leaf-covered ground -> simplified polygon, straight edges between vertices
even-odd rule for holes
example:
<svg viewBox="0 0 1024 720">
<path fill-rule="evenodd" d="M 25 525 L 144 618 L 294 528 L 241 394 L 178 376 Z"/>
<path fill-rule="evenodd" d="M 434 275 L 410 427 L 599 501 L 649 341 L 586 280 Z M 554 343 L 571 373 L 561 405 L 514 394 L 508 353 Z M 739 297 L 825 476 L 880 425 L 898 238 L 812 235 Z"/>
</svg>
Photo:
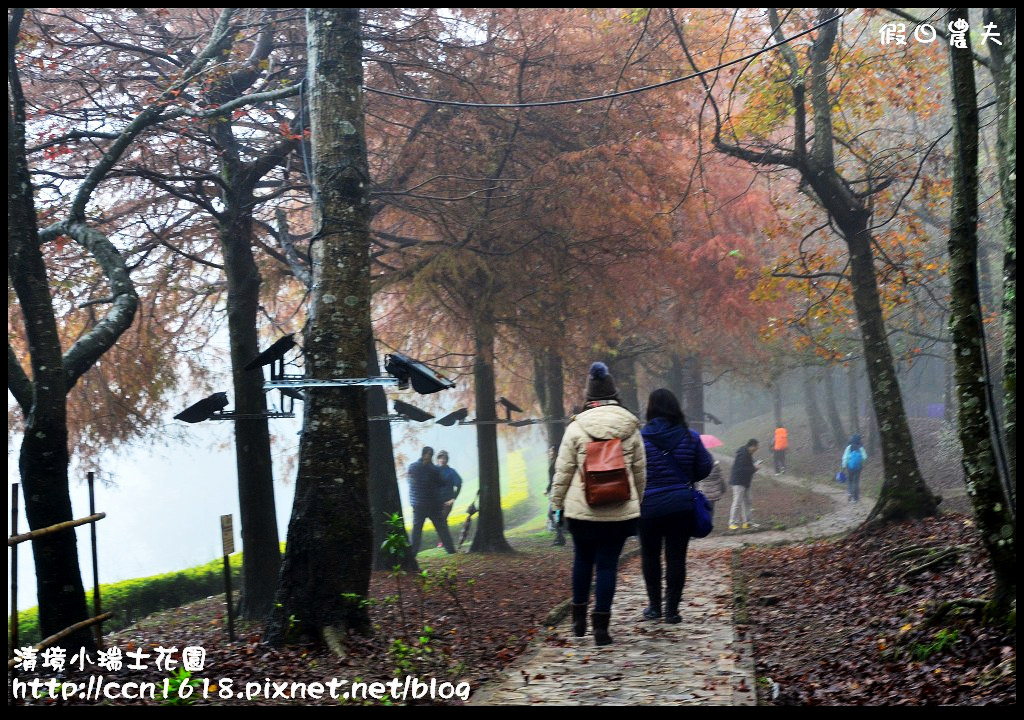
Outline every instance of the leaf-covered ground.
<svg viewBox="0 0 1024 720">
<path fill-rule="evenodd" d="M 872 532 L 859 531 L 839 541 L 765 549 L 749 549 L 738 553 L 736 568 L 743 573 L 745 601 L 739 609 L 740 619 L 748 621 L 754 647 L 761 700 L 768 704 L 858 705 L 899 704 L 982 704 L 1015 702 L 1015 639 L 1011 633 L 984 626 L 973 613 L 951 614 L 930 628 L 921 626 L 941 602 L 983 596 L 991 590 L 992 578 L 972 521 L 963 515 L 951 514 L 927 521 L 886 526 Z M 934 566 L 914 572 L 939 556 L 930 551 L 952 547 L 955 553 Z"/>
<path fill-rule="evenodd" d="M 420 558 L 427 577 L 374 572 L 369 609 L 376 633 L 371 637 L 350 636 L 347 657 L 336 658 L 320 647 L 302 646 L 278 650 L 261 645 L 259 624 L 237 623 L 235 643 L 227 642 L 223 595 L 150 616 L 133 627 L 106 637 L 106 645 L 155 653 L 154 647 L 204 646 L 208 662 L 198 678 L 209 677 L 213 688 L 207 701 L 193 693 L 194 704 L 295 705 L 297 701 L 276 698 L 222 698 L 218 678 L 230 678 L 232 691 L 243 690 L 246 682 L 353 680 L 386 682 L 407 675 L 453 682 L 467 682 L 474 690 L 521 653 L 543 625 L 543 621 L 554 605 L 568 597 L 568 574 L 572 556 L 571 547 L 551 547 L 550 537 L 541 536 L 517 542 L 518 552 L 512 555 L 463 555 L 441 558 Z M 160 683 L 174 673 L 156 670 L 151 658 L 149 670 L 105 672 L 106 681 L 146 681 Z M 145 700 L 117 700 L 105 704 L 141 705 L 168 704 Z M 86 682 L 91 668 L 84 673 L 69 673 L 64 680 Z M 338 704 L 327 696 L 319 701 L 306 699 L 302 704 Z M 461 704 L 458 696 L 431 704 Z M 52 670 L 35 673 L 44 678 L 53 676 Z M 64 704 L 91 704 L 72 698 Z M 48 699 L 35 704 L 55 704 Z"/>
<path fill-rule="evenodd" d="M 769 704 L 966 704 L 1015 702 L 1015 640 L 966 617 L 953 617 L 931 629 L 916 628 L 938 601 L 985 594 L 992 580 L 975 533 L 967 517 L 952 515 L 922 523 L 890 526 L 875 534 L 855 534 L 838 542 L 738 551 L 734 562 L 745 587 L 745 626 L 753 638 L 762 700 Z M 236 692 L 248 682 L 323 682 L 331 678 L 384 682 L 407 675 L 468 684 L 474 689 L 493 678 L 526 648 L 552 608 L 567 597 L 572 547 L 551 547 L 549 534 L 514 540 L 517 554 L 438 556 L 433 550 L 420 556 L 427 580 L 381 572 L 374 573 L 370 612 L 376 631 L 371 638 L 351 637 L 348 657 L 336 659 L 319 646 L 272 649 L 260 644 L 260 625 L 240 623 L 236 643 L 226 641 L 223 595 L 151 616 L 131 628 L 107 637 L 107 645 L 153 653 L 156 647 L 204 646 L 209 654 L 205 671 L 196 675 L 212 680 L 209 700 L 193 695 L 194 704 L 282 705 L 338 703 L 327 696 L 319 701 L 261 697 L 223 699 L 219 678 L 231 678 Z M 789 525 L 812 511 L 797 495 L 786 495 L 784 487 L 766 481 L 754 505 L 759 516 Z M 928 560 L 927 548 L 957 546 L 958 552 L 951 563 L 905 577 L 906 570 Z M 104 674 L 108 680 L 164 682 L 172 673 L 153 668 Z M 106 704 L 161 704 L 160 700 L 117 700 Z M 96 669 L 64 678 L 83 681 Z M 432 704 L 461 704 L 458 696 Z M 896 553 L 920 547 L 901 558 Z M 72 697 L 66 704 L 86 704 Z"/>
</svg>

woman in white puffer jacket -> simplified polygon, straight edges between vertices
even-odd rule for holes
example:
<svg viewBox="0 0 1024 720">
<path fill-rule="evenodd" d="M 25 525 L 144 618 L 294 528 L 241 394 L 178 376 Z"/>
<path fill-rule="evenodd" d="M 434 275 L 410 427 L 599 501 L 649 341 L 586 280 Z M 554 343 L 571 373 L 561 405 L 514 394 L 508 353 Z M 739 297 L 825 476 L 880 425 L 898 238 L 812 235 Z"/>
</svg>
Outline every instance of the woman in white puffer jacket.
<svg viewBox="0 0 1024 720">
<path fill-rule="evenodd" d="M 641 423 L 638 417 L 621 405 L 615 386 L 606 366 L 598 362 L 591 366 L 584 407 L 567 427 L 557 457 L 550 499 L 553 509 L 562 512 L 573 538 L 575 551 L 572 578 L 573 631 L 577 637 L 585 635 L 591 580 L 596 572 L 595 603 L 592 617 L 595 645 L 605 645 L 612 642 L 608 629 L 617 573 L 618 560 L 627 537 L 635 534 L 645 485 L 646 463 L 644 444 L 639 431 Z M 621 503 L 592 507 L 587 503 L 580 470 L 585 462 L 587 443 L 619 437 L 631 487 L 629 499 Z"/>
</svg>

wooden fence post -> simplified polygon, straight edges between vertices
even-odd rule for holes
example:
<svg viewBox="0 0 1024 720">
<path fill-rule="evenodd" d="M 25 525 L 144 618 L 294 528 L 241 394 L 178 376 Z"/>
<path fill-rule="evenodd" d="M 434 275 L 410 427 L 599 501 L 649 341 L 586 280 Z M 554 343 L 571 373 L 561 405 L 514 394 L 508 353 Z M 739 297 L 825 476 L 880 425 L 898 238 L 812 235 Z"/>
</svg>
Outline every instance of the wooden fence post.
<svg viewBox="0 0 1024 720">
<path fill-rule="evenodd" d="M 98 574 L 97 529 L 97 522 L 90 523 L 91 540 L 92 562 L 94 589 L 93 594 L 94 616 L 102 615 L 99 579 Z M 94 472 L 90 470 L 87 475 L 89 496 L 89 515 L 95 515 Z M 102 636 L 103 638 L 101 623 L 97 623 L 94 627 L 95 638 L 97 649 L 103 650 Z"/>
</svg>

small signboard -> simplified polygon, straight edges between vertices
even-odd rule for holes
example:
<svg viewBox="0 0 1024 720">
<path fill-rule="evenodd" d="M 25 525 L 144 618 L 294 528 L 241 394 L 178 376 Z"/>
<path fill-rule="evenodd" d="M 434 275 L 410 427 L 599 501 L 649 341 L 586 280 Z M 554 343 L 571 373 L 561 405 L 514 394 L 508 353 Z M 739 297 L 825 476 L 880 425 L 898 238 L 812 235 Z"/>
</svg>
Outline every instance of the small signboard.
<svg viewBox="0 0 1024 720">
<path fill-rule="evenodd" d="M 230 555 L 235 551 L 234 547 L 232 514 L 220 516 L 222 534 L 223 552 L 224 555 Z"/>
</svg>

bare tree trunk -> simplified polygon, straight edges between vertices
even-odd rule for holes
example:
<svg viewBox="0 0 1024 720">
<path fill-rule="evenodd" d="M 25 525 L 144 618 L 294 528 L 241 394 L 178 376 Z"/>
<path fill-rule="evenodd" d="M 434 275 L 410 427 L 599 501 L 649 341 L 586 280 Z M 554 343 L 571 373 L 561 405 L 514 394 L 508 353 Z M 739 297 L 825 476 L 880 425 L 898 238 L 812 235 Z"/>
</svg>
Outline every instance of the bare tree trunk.
<svg viewBox="0 0 1024 720">
<path fill-rule="evenodd" d="M 851 362 L 847 367 L 849 421 L 851 429 L 851 434 L 858 434 L 861 432 L 860 427 L 860 419 L 859 415 L 860 409 L 860 405 L 858 389 L 858 380 L 855 365 Z"/>
<path fill-rule="evenodd" d="M 673 352 L 670 357 L 669 365 L 664 378 L 665 383 L 664 387 L 672 391 L 681 402 L 685 395 L 683 365 L 683 361 L 678 353 Z"/>
<path fill-rule="evenodd" d="M 630 410 L 638 414 L 642 413 L 638 396 L 636 370 L 636 358 L 631 355 L 622 354 L 608 360 L 607 365 L 612 376 L 622 404 Z"/>
<path fill-rule="evenodd" d="M 682 368 L 683 392 L 681 399 L 688 425 L 700 433 L 705 433 L 704 387 L 702 362 L 699 355 L 689 355 L 683 359 Z"/>
<path fill-rule="evenodd" d="M 969 495 L 982 539 L 989 554 L 996 578 L 992 615 L 1005 620 L 1016 597 L 1015 522 L 1002 487 L 991 440 L 993 411 L 986 388 L 986 375 L 982 348 L 979 342 L 983 332 L 977 269 L 978 114 L 972 55 L 968 38 L 968 49 L 950 48 L 954 112 L 954 169 L 951 225 L 949 238 L 951 301 L 950 329 L 953 341 L 958 401 L 958 425 Z M 967 21 L 967 9 L 949 9 L 949 23 Z"/>
<path fill-rule="evenodd" d="M 235 450 L 243 555 L 243 570 L 241 594 L 241 616 L 247 619 L 263 619 L 271 609 L 280 570 L 280 549 L 275 507 L 272 460 L 268 421 L 265 417 L 235 420 Z M 235 412 L 248 415 L 264 415 L 267 410 L 262 369 L 244 370 L 245 366 L 259 354 L 259 340 L 256 328 L 261 278 L 252 253 L 252 216 L 244 208 L 252 206 L 250 195 L 248 204 L 245 198 L 230 198 L 219 230 L 228 289 L 227 310 Z"/>
<path fill-rule="evenodd" d="M 32 366 L 32 380 L 26 376 L 9 345 L 9 385 L 20 404 L 25 424 L 19 456 L 19 467 L 29 529 L 38 529 L 73 519 L 69 490 L 65 375 L 59 334 L 51 299 L 47 271 L 39 241 L 31 179 L 25 158 L 23 141 L 24 119 L 9 103 L 8 135 L 8 276 L 17 296 L 24 319 Z M 32 550 L 35 563 L 40 633 L 46 637 L 88 618 L 74 532 L 60 532 L 32 540 Z M 91 633 L 82 630 L 70 640 L 78 646 L 92 647 Z"/>
<path fill-rule="evenodd" d="M 817 453 L 823 452 L 826 448 L 823 437 L 824 420 L 818 407 L 816 392 L 817 381 L 811 368 L 804 366 L 801 371 L 803 376 L 805 408 L 808 420 L 811 439 L 812 452 Z"/>
<path fill-rule="evenodd" d="M 394 514 L 403 519 L 403 513 L 395 465 L 390 423 L 383 421 L 369 422 L 369 495 L 373 532 L 373 570 L 391 570 L 397 564 L 407 571 L 414 571 L 419 568 L 410 547 L 406 547 L 404 554 L 398 558 L 386 556 L 380 552 L 382 545 L 392 532 L 398 532 L 397 528 L 392 526 L 389 520 Z M 368 395 L 368 414 L 372 417 L 386 416 L 389 411 L 386 394 L 382 386 L 372 386 L 367 389 Z M 374 340 L 372 336 L 367 346 L 367 375 L 372 377 L 381 374 Z M 405 533 L 403 520 L 400 532 Z"/>
<path fill-rule="evenodd" d="M 1003 364 L 1002 372 L 1004 439 L 1008 468 L 1008 484 L 1015 515 L 1016 479 L 1016 284 L 1015 276 L 1016 254 L 1016 49 L 1015 32 L 1016 8 L 990 8 L 985 10 L 985 21 L 996 23 L 1002 35 L 1003 45 L 991 44 L 992 73 L 995 81 L 997 109 L 997 165 L 1003 210 L 1001 227 L 1004 253 L 1002 294 Z"/>
<path fill-rule="evenodd" d="M 364 135 L 362 92 L 362 47 L 359 9 L 346 8 L 307 9 L 310 105 L 313 155 L 315 228 L 312 310 L 304 341 L 308 378 L 359 377 L 367 368 L 366 347 L 371 342 L 368 197 L 369 178 Z M 322 638 L 336 654 L 349 629 L 367 633 L 371 627 L 364 601 L 368 594 L 373 550 L 368 494 L 369 448 L 366 393 L 362 388 L 314 388 L 307 393 L 295 497 L 276 602 L 267 624 L 267 641 L 282 645 L 294 631 L 301 636 Z"/>
<path fill-rule="evenodd" d="M 773 408 L 773 414 L 775 427 L 784 427 L 782 407 L 783 408 L 780 376 L 776 376 L 772 381 L 771 385 Z"/>
<path fill-rule="evenodd" d="M 535 372 L 534 383 L 543 416 L 558 419 L 565 417 L 564 398 L 564 377 L 562 357 L 555 348 L 548 346 L 534 357 Z M 545 427 L 548 447 L 559 448 L 566 425 L 562 422 L 548 422 Z"/>
<path fill-rule="evenodd" d="M 835 395 L 835 389 L 833 383 L 833 374 L 831 366 L 826 366 L 822 371 L 825 390 L 825 396 L 826 400 L 825 405 L 827 414 L 832 432 L 833 442 L 834 446 L 840 448 L 845 446 L 847 436 L 844 431 Z"/>
<path fill-rule="evenodd" d="M 504 536 L 504 522 L 501 504 L 500 478 L 496 424 L 485 422 L 477 426 L 478 466 L 480 488 L 479 519 L 470 552 L 490 552 L 509 553 L 513 551 Z M 495 329 L 493 320 L 485 310 L 478 319 L 474 331 L 475 339 L 474 386 L 476 401 L 476 419 L 482 421 L 497 420 L 496 405 L 497 400 L 494 369 L 494 351 Z"/>
<path fill-rule="evenodd" d="M 714 143 L 716 148 L 732 156 L 760 165 L 783 165 L 797 170 L 847 244 L 849 255 L 849 273 L 857 319 L 861 329 L 872 403 L 883 432 L 879 434 L 884 480 L 879 499 L 869 518 L 874 521 L 935 515 L 937 508 L 936 499 L 925 485 L 918 466 L 898 384 L 895 366 L 888 343 L 873 263 L 871 226 L 872 206 L 864 196 L 857 195 L 836 166 L 834 145 L 840 140 L 835 135 L 832 117 L 836 100 L 828 90 L 838 26 L 832 22 L 823 25 L 816 34 L 808 55 L 810 63 L 804 67 L 792 47 L 784 46 L 779 50 L 790 71 L 789 79 L 795 111 L 792 149 L 779 151 L 728 144 L 722 140 L 721 115 L 713 102 L 717 120 Z M 775 38 L 781 41 L 783 34 L 777 11 L 769 9 L 769 17 Z M 823 23 L 839 14 L 834 8 L 819 8 L 818 18 Z M 809 95 L 811 114 L 809 118 L 805 105 Z M 808 119 L 813 122 L 813 136 L 808 131 Z M 685 42 L 677 24 L 677 30 L 685 49 Z"/>
</svg>

